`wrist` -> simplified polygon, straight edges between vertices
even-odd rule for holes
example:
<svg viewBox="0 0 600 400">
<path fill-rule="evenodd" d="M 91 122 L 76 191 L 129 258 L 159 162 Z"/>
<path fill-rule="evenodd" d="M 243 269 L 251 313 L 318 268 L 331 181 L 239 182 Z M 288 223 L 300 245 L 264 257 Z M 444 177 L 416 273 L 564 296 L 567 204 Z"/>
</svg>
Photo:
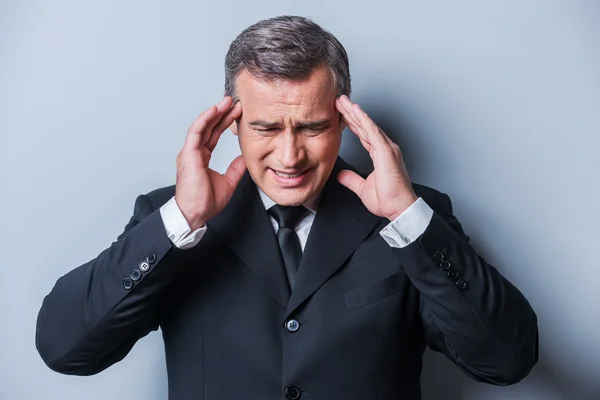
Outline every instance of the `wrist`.
<svg viewBox="0 0 600 400">
<path fill-rule="evenodd" d="M 186 213 L 182 211 L 183 214 L 189 226 L 191 231 L 194 231 L 204 226 L 206 222 L 209 218 L 207 218 L 199 214 L 186 214 Z"/>
<path fill-rule="evenodd" d="M 191 231 L 194 231 L 204 226 L 206 222 L 209 218 L 203 213 L 198 212 L 194 210 L 190 210 L 184 205 L 178 202 L 177 198 L 174 199 L 177 204 Z"/>
<path fill-rule="evenodd" d="M 205 226 L 206 222 L 206 219 L 203 218 L 191 219 L 188 220 L 186 216 L 186 219 L 190 228 L 190 231 L 194 231 Z"/>
<path fill-rule="evenodd" d="M 398 208 L 387 217 L 390 221 L 394 221 L 396 219 L 401 215 L 413 204 L 418 200 L 418 196 L 413 192 L 410 193 L 410 194 L 401 200 Z"/>
</svg>

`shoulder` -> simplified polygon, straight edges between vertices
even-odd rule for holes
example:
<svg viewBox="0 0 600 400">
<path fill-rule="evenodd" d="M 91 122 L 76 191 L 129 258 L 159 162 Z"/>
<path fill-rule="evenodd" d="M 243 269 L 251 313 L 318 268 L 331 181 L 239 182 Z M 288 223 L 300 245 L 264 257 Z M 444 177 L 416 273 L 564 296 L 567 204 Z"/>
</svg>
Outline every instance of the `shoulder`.
<svg viewBox="0 0 600 400">
<path fill-rule="evenodd" d="M 168 186 L 155 189 L 145 194 L 145 195 L 151 203 L 154 210 L 159 208 L 175 195 L 175 185 L 170 185 L 172 186 Z"/>
<path fill-rule="evenodd" d="M 451 201 L 448 195 L 434 188 L 418 183 L 412 182 L 412 186 L 415 193 L 418 197 L 420 197 L 435 211 L 442 214 L 445 213 L 452 213 L 452 208 Z"/>
<path fill-rule="evenodd" d="M 412 186 L 414 191 L 416 195 L 423 198 L 427 203 L 434 202 L 439 202 L 440 198 L 444 196 L 444 194 L 438 190 L 429 186 L 413 182 L 412 181 Z"/>
</svg>

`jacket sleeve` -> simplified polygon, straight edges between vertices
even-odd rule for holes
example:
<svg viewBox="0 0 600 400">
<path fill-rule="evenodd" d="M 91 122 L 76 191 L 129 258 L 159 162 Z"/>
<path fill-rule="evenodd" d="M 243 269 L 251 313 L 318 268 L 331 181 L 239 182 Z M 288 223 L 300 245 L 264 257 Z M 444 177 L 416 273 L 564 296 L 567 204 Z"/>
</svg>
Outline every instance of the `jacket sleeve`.
<svg viewBox="0 0 600 400">
<path fill-rule="evenodd" d="M 53 370 L 64 374 L 89 375 L 97 373 L 124 358 L 138 339 L 157 329 L 159 324 L 157 304 L 166 287 L 177 275 L 181 267 L 175 260 L 181 250 L 175 248 L 167 236 L 158 207 L 154 210 L 148 196 L 141 195 L 135 200 L 134 213 L 121 235 L 94 259 L 72 270 L 58 279 L 50 293 L 44 298 L 37 320 L 35 341 L 38 352 L 46 364 Z"/>
<path fill-rule="evenodd" d="M 430 348 L 443 353 L 468 375 L 479 381 L 499 385 L 507 385 L 515 383 L 527 376 L 538 360 L 538 331 L 536 314 L 522 293 L 479 255 L 469 242 L 469 238 L 464 232 L 460 223 L 453 214 L 450 198 L 439 192 L 431 205 L 435 212 L 425 232 L 406 248 L 396 249 L 402 260 L 410 259 L 403 266 L 412 283 L 419 291 L 420 310 L 427 342 Z"/>
</svg>

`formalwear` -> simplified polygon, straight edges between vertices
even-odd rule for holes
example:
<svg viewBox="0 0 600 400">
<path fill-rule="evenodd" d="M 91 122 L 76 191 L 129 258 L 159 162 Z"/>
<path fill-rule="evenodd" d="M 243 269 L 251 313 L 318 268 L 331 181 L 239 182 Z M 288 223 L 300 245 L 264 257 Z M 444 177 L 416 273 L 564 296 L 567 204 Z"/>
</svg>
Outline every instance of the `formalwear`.
<svg viewBox="0 0 600 400">
<path fill-rule="evenodd" d="M 524 379 L 538 359 L 537 317 L 524 295 L 478 253 L 455 216 L 448 196 L 430 187 L 413 183 L 414 192 L 433 210 L 424 233 L 404 247 L 394 247 L 380 234 L 391 222 L 368 211 L 357 196 L 334 179 L 340 169 L 354 169 L 339 158 L 323 191 L 303 250 L 293 289 L 288 283 L 272 220 L 249 173 L 245 175 L 225 209 L 207 223 L 201 239 L 189 249 L 178 248 L 170 238 L 159 210 L 175 195 L 175 186 L 158 189 L 137 198 L 131 219 L 117 239 L 93 259 L 60 277 L 44 301 L 37 320 L 36 343 L 39 353 L 50 368 L 65 374 L 84 375 L 96 374 L 125 357 L 139 339 L 160 327 L 165 344 L 169 400 L 287 399 L 320 400 L 419 399 L 422 358 L 426 346 L 443 353 L 467 375 L 479 381 L 502 386 Z"/>
</svg>

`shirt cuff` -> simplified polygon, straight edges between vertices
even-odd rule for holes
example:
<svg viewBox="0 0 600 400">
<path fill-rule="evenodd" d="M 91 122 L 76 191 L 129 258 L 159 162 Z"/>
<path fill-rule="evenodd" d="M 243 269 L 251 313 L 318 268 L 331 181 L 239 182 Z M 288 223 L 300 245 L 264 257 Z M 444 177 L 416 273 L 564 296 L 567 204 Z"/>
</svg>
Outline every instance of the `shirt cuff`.
<svg viewBox="0 0 600 400">
<path fill-rule="evenodd" d="M 187 221 L 182 213 L 173 196 L 173 197 L 160 208 L 160 212 L 167 235 L 173 244 L 180 249 L 188 249 L 196 246 L 207 230 L 206 224 L 192 232 Z"/>
<path fill-rule="evenodd" d="M 387 243 L 392 247 L 401 248 L 405 247 L 414 242 L 417 238 L 423 234 L 431 221 L 433 215 L 433 211 L 423 199 L 420 197 L 400 215 L 379 232 L 380 234 Z"/>
</svg>

